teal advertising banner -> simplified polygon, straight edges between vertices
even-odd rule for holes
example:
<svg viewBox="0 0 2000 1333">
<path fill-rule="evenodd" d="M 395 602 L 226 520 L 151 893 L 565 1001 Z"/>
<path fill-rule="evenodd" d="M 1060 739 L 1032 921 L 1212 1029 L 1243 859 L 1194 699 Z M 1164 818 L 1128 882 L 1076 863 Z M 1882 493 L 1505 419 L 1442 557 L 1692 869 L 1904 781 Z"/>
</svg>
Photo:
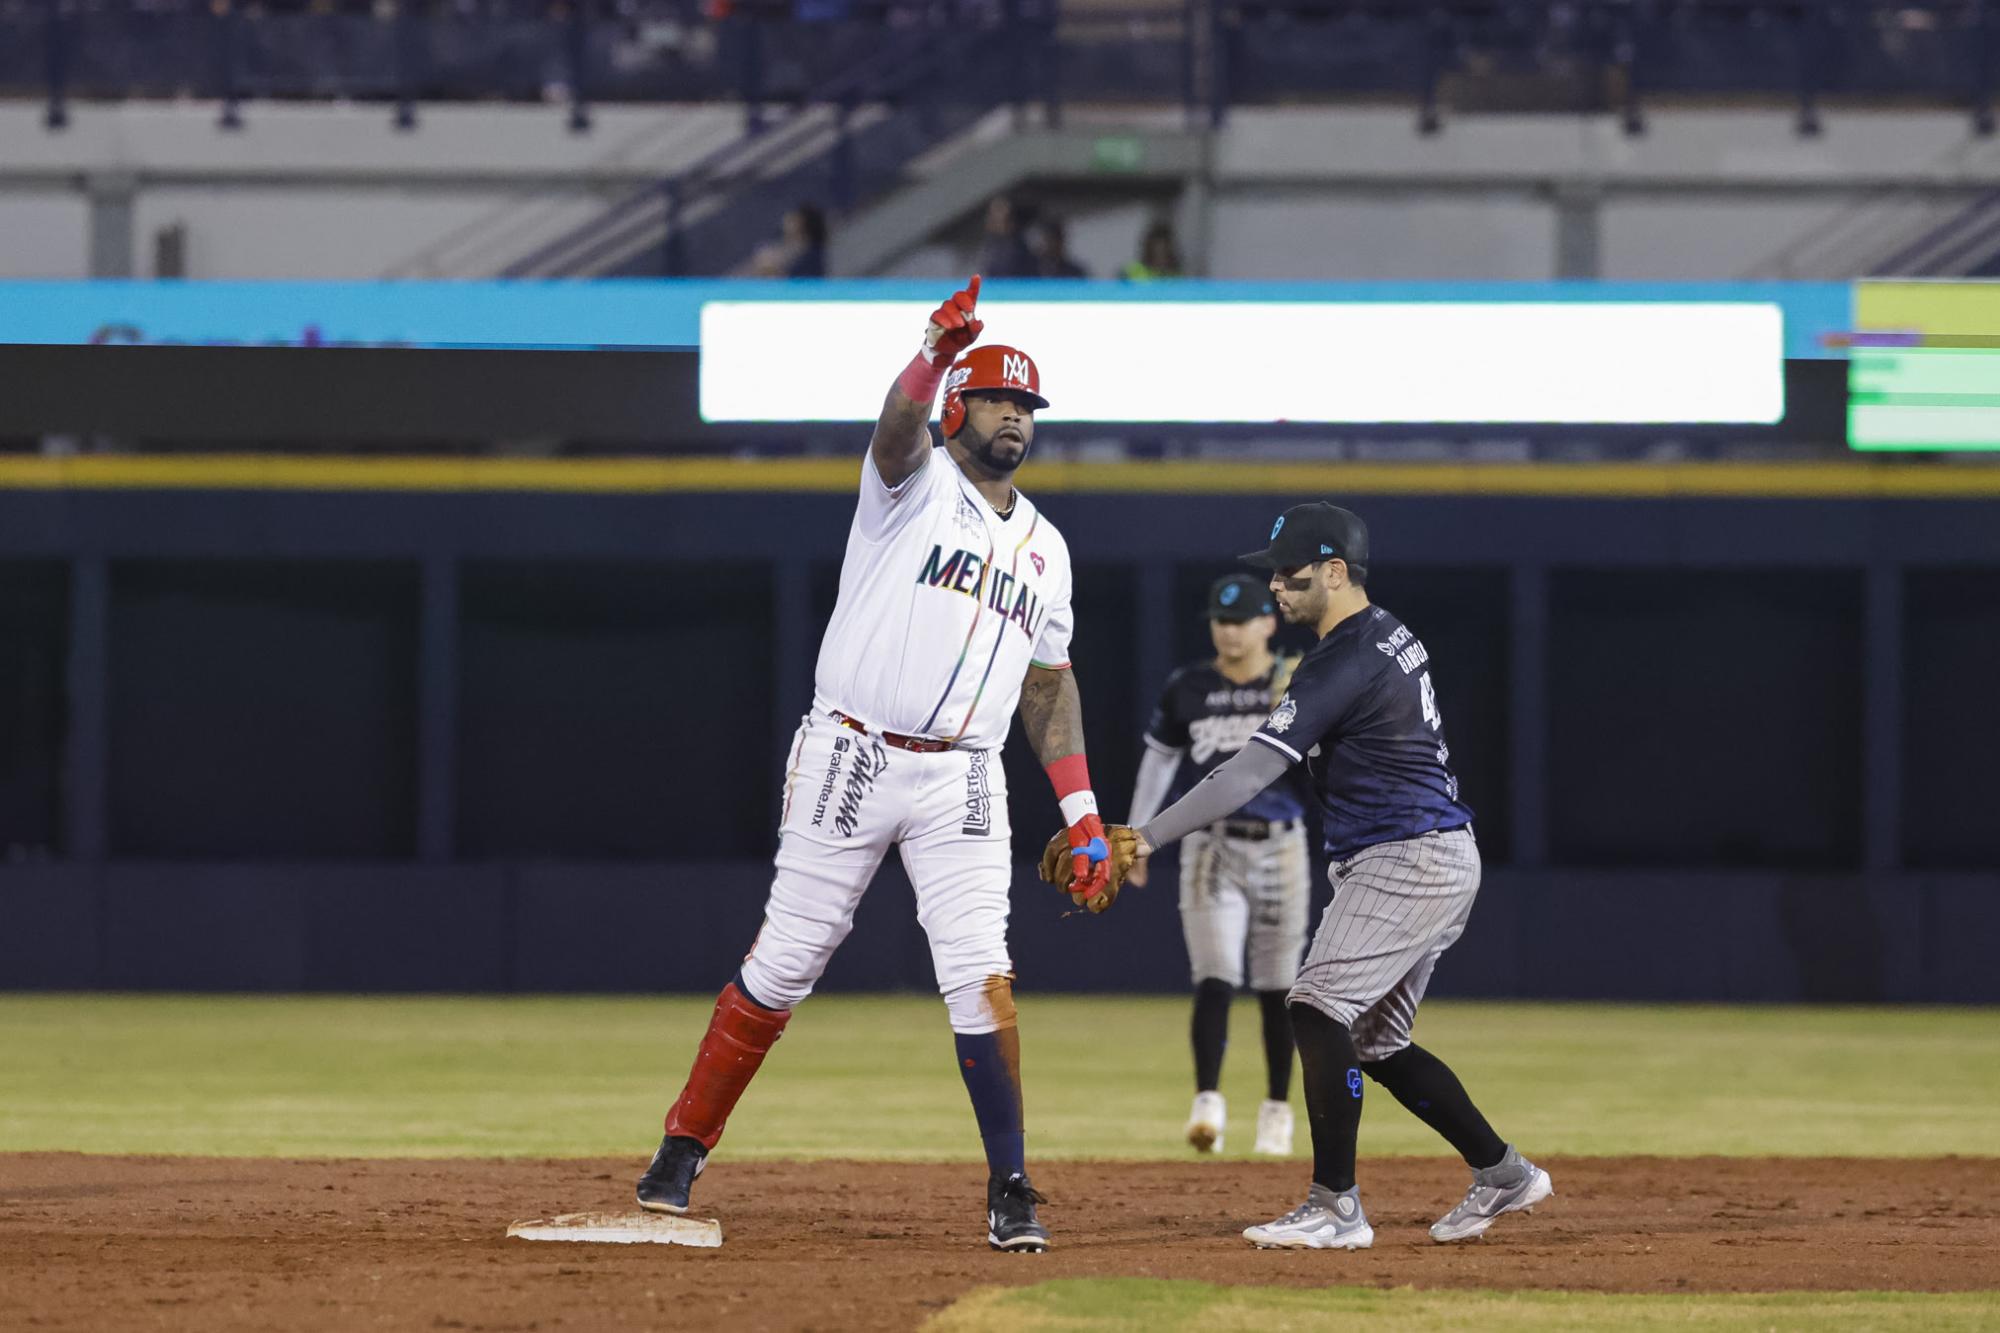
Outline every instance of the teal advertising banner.
<svg viewBox="0 0 2000 1333">
<path fill-rule="evenodd" d="M 711 302 L 780 301 L 935 304 L 950 284 L 932 280 L 687 280 L 663 279 L 536 282 L 324 282 L 0 281 L 0 343 L 133 345 L 180 344 L 461 348 L 693 348 L 699 344 L 703 308 Z M 1018 281 L 986 284 L 988 302 L 1304 304 L 1579 303 L 1771 304 L 1783 313 L 1783 357 L 1794 360 L 1841 356 L 1837 336 L 1851 328 L 1852 291 L 1847 284 L 1717 283 L 1293 283 L 1186 280 L 1139 285 L 1100 282 Z"/>
</svg>

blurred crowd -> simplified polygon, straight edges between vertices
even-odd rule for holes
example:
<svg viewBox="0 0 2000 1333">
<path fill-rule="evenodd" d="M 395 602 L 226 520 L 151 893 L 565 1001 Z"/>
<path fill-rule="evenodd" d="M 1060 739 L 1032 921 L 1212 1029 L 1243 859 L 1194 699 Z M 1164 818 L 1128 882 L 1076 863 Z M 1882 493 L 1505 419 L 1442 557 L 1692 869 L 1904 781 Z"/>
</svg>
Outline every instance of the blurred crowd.
<svg viewBox="0 0 2000 1333">
<path fill-rule="evenodd" d="M 1069 252 L 1066 222 L 1061 216 L 1004 193 L 988 201 L 972 269 L 987 278 L 1089 279 L 1097 276 Z M 753 276 L 779 278 L 818 278 L 828 276 L 828 224 L 824 211 L 812 203 L 801 203 L 782 216 L 778 236 L 758 250 L 747 268 Z M 1185 275 L 1174 226 L 1163 218 L 1150 222 L 1139 236 L 1134 257 L 1112 276 L 1125 281 L 1152 281 Z"/>
</svg>

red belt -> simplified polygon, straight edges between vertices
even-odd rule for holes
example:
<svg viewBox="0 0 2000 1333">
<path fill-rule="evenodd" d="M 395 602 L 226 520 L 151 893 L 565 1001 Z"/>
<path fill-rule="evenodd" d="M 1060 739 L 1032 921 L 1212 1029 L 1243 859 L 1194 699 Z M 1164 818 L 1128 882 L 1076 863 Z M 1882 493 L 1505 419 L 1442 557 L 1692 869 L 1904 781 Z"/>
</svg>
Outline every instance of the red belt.
<svg viewBox="0 0 2000 1333">
<path fill-rule="evenodd" d="M 932 753 L 947 751 L 955 748 L 954 742 L 906 735 L 883 731 L 872 731 L 861 722 L 834 709 L 832 715 L 839 724 L 864 735 L 871 735 L 891 746 L 913 752 Z"/>
</svg>

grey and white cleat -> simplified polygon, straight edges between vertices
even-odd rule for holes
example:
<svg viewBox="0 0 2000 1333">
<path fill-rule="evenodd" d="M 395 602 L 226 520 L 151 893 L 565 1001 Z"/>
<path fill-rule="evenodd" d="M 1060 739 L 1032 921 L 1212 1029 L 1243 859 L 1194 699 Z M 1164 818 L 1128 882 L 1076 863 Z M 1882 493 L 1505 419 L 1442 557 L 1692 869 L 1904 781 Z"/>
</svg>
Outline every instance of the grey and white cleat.
<svg viewBox="0 0 2000 1333">
<path fill-rule="evenodd" d="M 1499 1164 L 1474 1171 L 1474 1181 L 1463 1200 L 1430 1228 L 1432 1240 L 1445 1243 L 1478 1238 L 1504 1213 L 1531 1211 L 1534 1206 L 1554 1193 L 1549 1173 L 1533 1164 L 1510 1145 Z"/>
<path fill-rule="evenodd" d="M 1338 1193 L 1316 1183 L 1311 1188 L 1306 1202 L 1273 1222 L 1247 1228 L 1242 1235 L 1255 1246 L 1262 1249 L 1364 1249 L 1371 1247 L 1375 1235 L 1360 1204 L 1357 1186 Z"/>
</svg>

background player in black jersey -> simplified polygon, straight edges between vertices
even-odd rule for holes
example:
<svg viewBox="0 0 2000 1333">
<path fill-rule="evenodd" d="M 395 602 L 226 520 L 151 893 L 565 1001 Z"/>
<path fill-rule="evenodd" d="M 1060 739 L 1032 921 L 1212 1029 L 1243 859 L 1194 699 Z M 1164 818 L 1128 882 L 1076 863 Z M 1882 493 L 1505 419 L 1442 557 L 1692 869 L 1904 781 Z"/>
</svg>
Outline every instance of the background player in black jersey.
<svg viewBox="0 0 2000 1333">
<path fill-rule="evenodd" d="M 1303 953 L 1311 874 L 1301 800 L 1294 783 L 1278 782 L 1258 793 L 1228 817 L 1187 836 L 1181 852 L 1178 902 L 1196 992 L 1191 1028 L 1196 1093 L 1184 1134 L 1198 1152 L 1222 1152 L 1227 1121 L 1227 1104 L 1219 1088 L 1233 994 L 1247 980 L 1260 999 L 1266 1069 L 1266 1097 L 1259 1109 L 1253 1152 L 1284 1157 L 1293 1150 L 1294 1118 L 1288 1100 L 1293 1060 L 1293 1032 L 1286 1001 Z M 1129 820 L 1136 827 L 1153 818 L 1172 792 L 1177 797 L 1243 748 L 1282 696 L 1297 658 L 1276 658 L 1270 644 L 1277 627 L 1275 601 L 1262 579 L 1234 574 L 1214 582 L 1205 605 L 1215 656 L 1183 665 L 1169 676 L 1148 725 Z M 1143 887 L 1150 871 L 1145 859 L 1134 864 L 1129 881 Z"/>
<path fill-rule="evenodd" d="M 1552 1192 L 1549 1176 L 1496 1134 L 1447 1065 L 1411 1041 L 1413 1021 L 1437 960 L 1462 934 L 1480 883 L 1481 866 L 1469 808 L 1460 799 L 1424 643 L 1367 595 L 1368 534 L 1357 515 L 1316 502 L 1285 511 L 1271 531 L 1268 547 L 1243 559 L 1271 570 L 1270 587 L 1287 621 L 1311 627 L 1320 639 L 1303 657 L 1283 698 L 1241 751 L 1139 831 L 1141 853 L 1176 840 L 1223 818 L 1303 761 L 1321 810 L 1334 892 L 1289 995 L 1314 1150 L 1313 1180 L 1304 1204 L 1243 1234 L 1258 1247 L 1360 1249 L 1374 1240 L 1354 1179 L 1364 1073 L 1450 1142 L 1474 1170 L 1465 1198 L 1430 1228 L 1438 1242 L 1476 1238 L 1504 1213 L 1529 1209 Z"/>
</svg>

